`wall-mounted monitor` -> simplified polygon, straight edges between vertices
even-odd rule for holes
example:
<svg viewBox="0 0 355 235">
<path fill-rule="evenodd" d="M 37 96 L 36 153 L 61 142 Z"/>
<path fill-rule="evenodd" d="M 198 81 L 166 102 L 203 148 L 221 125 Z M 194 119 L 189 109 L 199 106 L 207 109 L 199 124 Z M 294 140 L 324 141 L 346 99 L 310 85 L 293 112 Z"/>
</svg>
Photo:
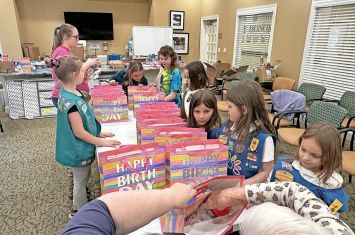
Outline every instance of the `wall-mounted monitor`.
<svg viewBox="0 0 355 235">
<path fill-rule="evenodd" d="M 65 22 L 73 25 L 79 30 L 80 40 L 114 40 L 113 31 L 113 20 L 112 13 L 108 13 L 86 12 L 64 12 L 64 16 Z"/>
</svg>

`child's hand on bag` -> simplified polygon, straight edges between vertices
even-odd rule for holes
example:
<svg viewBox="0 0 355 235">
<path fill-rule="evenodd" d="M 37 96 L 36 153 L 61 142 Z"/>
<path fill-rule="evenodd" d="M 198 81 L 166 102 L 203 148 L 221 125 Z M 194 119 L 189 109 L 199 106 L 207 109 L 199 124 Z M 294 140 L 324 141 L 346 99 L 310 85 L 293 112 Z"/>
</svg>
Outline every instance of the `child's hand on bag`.
<svg viewBox="0 0 355 235">
<path fill-rule="evenodd" d="M 121 142 L 117 140 L 110 140 L 107 139 L 103 140 L 101 145 L 105 147 L 115 147 L 122 144 L 121 143 Z"/>
<path fill-rule="evenodd" d="M 245 197 L 244 187 L 232 187 L 234 188 L 229 188 L 219 191 L 212 192 L 212 193 L 203 206 L 203 208 L 213 209 L 217 209 L 221 210 L 232 206 L 243 205 L 247 203 L 246 196 Z"/>
<path fill-rule="evenodd" d="M 196 194 L 196 190 L 190 185 L 188 185 L 180 183 L 176 183 L 171 186 L 171 187 L 167 189 L 171 195 L 171 199 L 174 203 L 174 208 L 178 209 L 182 209 L 186 207 L 189 200 Z"/>
<path fill-rule="evenodd" d="M 115 135 L 111 132 L 101 132 L 99 136 L 99 138 L 114 137 Z"/>
</svg>

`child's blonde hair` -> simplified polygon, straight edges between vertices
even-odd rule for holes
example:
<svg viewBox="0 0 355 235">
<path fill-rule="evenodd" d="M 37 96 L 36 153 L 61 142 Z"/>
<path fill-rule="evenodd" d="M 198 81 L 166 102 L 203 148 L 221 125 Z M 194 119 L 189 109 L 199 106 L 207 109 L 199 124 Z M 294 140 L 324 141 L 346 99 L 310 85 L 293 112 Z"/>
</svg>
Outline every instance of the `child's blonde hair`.
<svg viewBox="0 0 355 235">
<path fill-rule="evenodd" d="M 269 132 L 275 135 L 275 130 L 270 121 L 268 117 L 264 99 L 262 93 L 261 87 L 257 82 L 250 80 L 243 80 L 235 85 L 228 89 L 227 96 L 227 101 L 233 103 L 238 108 L 242 115 L 238 123 L 235 123 L 229 120 L 226 125 L 227 130 L 226 134 L 230 136 L 238 132 L 239 138 L 243 144 L 247 141 L 249 134 L 251 125 L 255 125 L 256 130 L 264 130 Z M 246 114 L 243 114 L 242 109 L 243 105 L 247 110 Z M 232 130 L 232 125 L 234 127 Z"/>
<path fill-rule="evenodd" d="M 82 63 L 77 57 L 70 55 L 66 56 L 65 56 L 57 58 L 56 61 L 53 61 L 54 65 L 55 72 L 59 80 L 60 80 L 65 83 L 69 81 L 71 77 L 70 78 L 69 74 L 75 72 L 79 73 L 82 66 Z"/>
<path fill-rule="evenodd" d="M 342 161 L 342 147 L 340 135 L 338 131 L 335 127 L 328 123 L 321 122 L 312 125 L 306 129 L 302 136 L 299 139 L 299 145 L 301 145 L 303 139 L 314 138 L 322 150 L 320 179 L 322 179 L 324 183 L 329 179 L 333 172 L 335 170 L 339 169 L 341 165 Z M 299 160 L 299 156 L 297 152 L 296 156 L 296 160 Z"/>
<path fill-rule="evenodd" d="M 137 72 L 142 72 L 143 74 L 143 67 L 141 63 L 142 62 L 136 61 L 131 61 L 129 64 L 127 69 L 126 72 L 128 79 L 128 80 L 123 83 L 123 85 L 128 86 L 133 85 L 132 78 L 132 73 Z"/>
<path fill-rule="evenodd" d="M 194 112 L 194 108 L 202 104 L 203 104 L 208 108 L 213 109 L 213 113 L 209 121 L 202 127 L 207 131 L 220 126 L 221 122 L 221 119 L 218 112 L 217 107 L 217 101 L 215 96 L 211 91 L 207 90 L 197 90 L 192 96 L 190 103 L 189 109 L 188 126 L 194 128 L 199 127 L 195 119 L 193 114 Z"/>
<path fill-rule="evenodd" d="M 63 40 L 65 36 L 70 36 L 75 28 L 76 27 L 70 24 L 62 24 L 62 25 L 55 28 L 54 33 L 52 49 L 52 52 L 59 46 L 63 43 Z"/>
</svg>

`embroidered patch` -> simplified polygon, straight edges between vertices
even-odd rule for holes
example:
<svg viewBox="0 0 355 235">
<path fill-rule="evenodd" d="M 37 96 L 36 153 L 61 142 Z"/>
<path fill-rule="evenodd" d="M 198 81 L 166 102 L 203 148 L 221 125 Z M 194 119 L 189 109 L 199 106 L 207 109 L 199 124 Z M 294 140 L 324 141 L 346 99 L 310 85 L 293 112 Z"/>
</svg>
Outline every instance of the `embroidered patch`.
<svg viewBox="0 0 355 235">
<path fill-rule="evenodd" d="M 231 139 L 228 143 L 228 149 L 232 151 L 233 151 L 234 147 L 234 143 Z"/>
<path fill-rule="evenodd" d="M 70 107 L 72 103 L 70 101 L 66 101 L 65 104 L 66 107 Z"/>
<path fill-rule="evenodd" d="M 243 144 L 236 144 L 234 150 L 238 153 L 242 153 L 243 152 L 245 148 Z"/>
<path fill-rule="evenodd" d="M 338 199 L 335 199 L 329 207 L 330 211 L 334 214 L 343 206 L 343 202 L 342 204 Z"/>
<path fill-rule="evenodd" d="M 286 171 L 281 170 L 277 170 L 275 173 L 275 178 L 280 181 L 287 181 L 292 182 L 293 180 L 293 175 L 290 173 Z"/>
<path fill-rule="evenodd" d="M 250 147 L 249 147 L 251 151 L 255 151 L 257 148 L 259 143 L 259 139 L 258 139 L 254 137 L 251 142 Z"/>
<path fill-rule="evenodd" d="M 84 166 L 88 163 L 84 160 L 84 162 L 83 160 L 81 164 Z"/>
<path fill-rule="evenodd" d="M 288 162 L 281 161 L 281 165 L 283 169 L 284 168 L 291 170 L 289 171 L 292 171 L 292 164 Z"/>
<path fill-rule="evenodd" d="M 224 145 L 227 144 L 228 137 L 225 135 L 220 135 L 219 138 L 219 142 Z"/>
<path fill-rule="evenodd" d="M 249 153 L 248 152 L 247 159 L 248 160 L 256 162 L 257 160 L 257 156 L 255 154 Z"/>
</svg>

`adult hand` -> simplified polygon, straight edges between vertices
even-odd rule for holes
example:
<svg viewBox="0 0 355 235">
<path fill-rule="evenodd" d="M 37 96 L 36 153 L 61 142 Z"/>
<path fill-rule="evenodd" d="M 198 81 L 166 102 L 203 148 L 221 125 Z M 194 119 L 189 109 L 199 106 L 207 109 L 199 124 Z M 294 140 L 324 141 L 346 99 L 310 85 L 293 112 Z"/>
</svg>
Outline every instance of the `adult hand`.
<svg viewBox="0 0 355 235">
<path fill-rule="evenodd" d="M 101 146 L 108 147 L 115 147 L 122 144 L 121 143 L 121 142 L 117 140 L 109 140 L 105 139 L 104 141 L 103 139 Z"/>
<path fill-rule="evenodd" d="M 203 206 L 203 208 L 213 209 L 217 209 L 221 210 L 231 206 L 242 205 L 246 204 L 247 202 L 244 190 L 244 187 L 232 187 L 234 188 L 229 188 L 219 191 L 212 192 L 212 193 Z"/>
<path fill-rule="evenodd" d="M 99 136 L 101 138 L 112 137 L 116 136 L 111 132 L 101 132 Z"/>
<path fill-rule="evenodd" d="M 112 80 L 108 83 L 113 86 L 117 85 L 117 82 L 114 80 Z"/>
<path fill-rule="evenodd" d="M 175 183 L 169 188 L 168 189 L 171 195 L 171 199 L 174 203 L 174 208 L 177 209 L 182 209 L 186 207 L 189 200 L 196 194 L 196 190 L 194 189 L 193 189 L 192 185 L 188 185 L 180 183 Z"/>
</svg>

